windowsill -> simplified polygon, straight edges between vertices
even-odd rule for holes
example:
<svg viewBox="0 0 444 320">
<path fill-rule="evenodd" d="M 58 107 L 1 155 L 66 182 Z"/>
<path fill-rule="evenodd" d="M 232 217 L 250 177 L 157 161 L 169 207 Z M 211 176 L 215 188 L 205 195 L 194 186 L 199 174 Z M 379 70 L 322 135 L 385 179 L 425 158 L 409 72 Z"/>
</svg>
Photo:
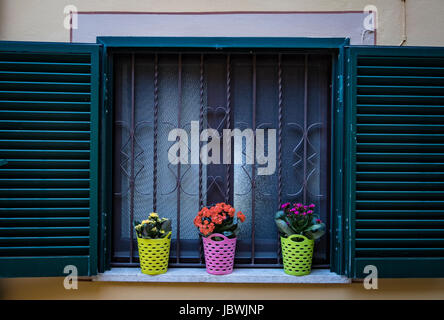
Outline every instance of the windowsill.
<svg viewBox="0 0 444 320">
<path fill-rule="evenodd" d="M 327 269 L 316 269 L 312 270 L 311 274 L 304 276 L 293 276 L 285 274 L 282 269 L 250 269 L 246 268 L 236 269 L 231 274 L 225 275 L 214 275 L 208 274 L 204 268 L 170 268 L 167 273 L 159 275 L 152 276 L 141 273 L 140 268 L 114 268 L 91 278 L 93 281 L 114 282 L 158 282 L 181 283 L 279 283 L 299 283 L 324 284 L 328 283 L 335 284 L 344 284 L 351 283 L 350 279 L 332 272 Z"/>
</svg>

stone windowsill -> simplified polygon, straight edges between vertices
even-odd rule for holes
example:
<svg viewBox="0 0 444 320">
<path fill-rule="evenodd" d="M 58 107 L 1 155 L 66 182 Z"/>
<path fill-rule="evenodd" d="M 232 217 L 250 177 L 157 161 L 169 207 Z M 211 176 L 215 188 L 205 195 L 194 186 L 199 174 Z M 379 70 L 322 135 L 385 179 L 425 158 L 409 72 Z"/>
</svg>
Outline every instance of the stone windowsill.
<svg viewBox="0 0 444 320">
<path fill-rule="evenodd" d="M 246 269 L 248 268 L 235 269 L 230 275 L 214 275 L 208 274 L 204 268 L 169 268 L 167 273 L 153 276 L 142 274 L 139 268 L 112 268 L 112 269 L 96 276 L 92 277 L 92 281 L 121 282 L 158 282 L 181 283 L 299 283 L 324 284 L 328 283 L 335 284 L 344 284 L 351 283 L 350 279 L 344 276 L 338 275 L 326 269 L 316 269 L 312 270 L 311 274 L 304 276 L 292 276 L 285 274 L 282 269 Z"/>
</svg>

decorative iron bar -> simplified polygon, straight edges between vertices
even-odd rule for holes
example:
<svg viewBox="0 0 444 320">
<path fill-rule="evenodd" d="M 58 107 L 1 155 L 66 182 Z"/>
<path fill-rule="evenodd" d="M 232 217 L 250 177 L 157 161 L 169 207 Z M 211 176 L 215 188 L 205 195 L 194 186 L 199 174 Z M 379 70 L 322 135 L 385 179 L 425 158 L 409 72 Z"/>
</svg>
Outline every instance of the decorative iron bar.
<svg viewBox="0 0 444 320">
<path fill-rule="evenodd" d="M 228 54 L 226 58 L 226 129 L 230 129 L 231 125 L 231 68 L 230 55 Z M 231 181 L 230 177 L 231 169 L 231 165 L 227 164 L 229 165 L 226 165 L 226 170 L 225 174 L 226 174 L 225 180 L 226 179 L 225 202 L 228 203 L 230 202 L 230 193 Z"/>
<path fill-rule="evenodd" d="M 176 239 L 181 239 L 180 228 L 181 201 L 181 166 L 180 162 L 177 166 L 177 197 L 176 201 L 177 207 L 177 215 L 176 219 L 177 223 L 176 230 L 177 231 L 176 235 Z M 178 100 L 177 123 L 177 127 L 180 128 L 181 126 L 182 101 L 182 54 L 178 54 Z M 176 241 L 176 263 L 180 263 L 180 241 Z M 179 158 L 181 157 L 180 148 L 178 154 Z"/>
<path fill-rule="evenodd" d="M 129 226 L 130 240 L 130 262 L 133 262 L 133 247 L 134 243 L 133 239 L 134 235 L 133 227 L 134 215 L 134 203 L 135 181 L 135 120 L 135 56 L 134 52 L 131 56 L 131 128 L 130 132 L 131 146 L 131 150 L 130 185 L 130 222 Z"/>
<path fill-rule="evenodd" d="M 278 169 L 278 210 L 282 209 L 279 207 L 282 203 L 282 189 L 283 185 L 282 168 L 282 142 L 283 120 L 283 95 L 282 72 L 282 54 L 278 54 L 278 165 L 277 163 Z M 280 236 L 278 232 L 277 237 L 277 264 L 280 260 L 281 246 Z"/>
<path fill-rule="evenodd" d="M 153 201 L 152 199 L 153 205 L 153 212 L 157 212 L 157 163 L 158 157 L 157 153 L 158 135 L 158 123 L 159 103 L 158 90 L 159 92 L 158 85 L 158 77 L 159 73 L 158 68 L 158 55 L 157 52 L 154 56 L 154 82 L 153 80 L 154 87 L 154 91 L 153 122 Z"/>
<path fill-rule="evenodd" d="M 204 56 L 202 53 L 200 56 L 200 69 L 199 86 L 200 90 L 199 95 L 200 106 L 199 117 L 199 137 L 201 136 L 203 130 L 204 122 L 204 109 L 205 111 L 204 104 Z M 202 209 L 204 205 L 203 198 L 203 165 L 201 161 L 199 161 L 199 184 L 198 188 L 199 196 L 199 209 Z M 204 262 L 204 250 L 202 241 L 202 237 L 199 233 L 199 249 L 200 263 L 203 264 Z M 199 150 L 201 149 L 202 144 L 199 138 Z M 200 153 L 199 156 L 200 159 Z"/>
<path fill-rule="evenodd" d="M 304 122 L 303 139 L 304 143 L 303 152 L 303 203 L 307 203 L 307 142 L 308 138 L 307 137 L 308 133 L 307 126 L 308 101 L 308 56 L 309 55 L 305 54 L 304 59 Z"/>
<path fill-rule="evenodd" d="M 115 120 L 115 127 L 124 129 L 121 133 L 121 143 L 115 168 L 115 173 L 121 183 L 120 189 L 114 187 L 114 195 L 121 203 L 115 206 L 114 215 L 120 215 L 120 225 L 128 225 L 127 243 L 129 252 L 127 256 L 116 256 L 115 265 L 138 265 L 138 259 L 134 248 L 137 244 L 134 238 L 133 225 L 136 213 L 136 193 L 140 202 L 140 196 L 152 196 L 153 211 L 158 212 L 160 197 L 175 194 L 176 204 L 176 233 L 174 257 L 171 262 L 173 266 L 203 266 L 204 260 L 203 247 L 199 237 L 194 240 L 184 240 L 180 222 L 185 210 L 181 209 L 182 197 L 196 197 L 198 208 L 214 203 L 215 198 L 231 202 L 235 185 L 233 166 L 227 164 L 223 170 L 200 163 L 198 167 L 198 190 L 195 194 L 184 188 L 182 182 L 191 177 L 190 165 L 184 170 L 179 163 L 175 169 L 171 164 L 165 166 L 174 176 L 175 184 L 174 189 L 165 193 L 159 192 L 159 181 L 163 179 L 159 165 L 163 165 L 159 157 L 159 136 L 162 126 L 182 128 L 184 101 L 184 81 L 190 81 L 184 74 L 184 58 L 186 54 L 176 52 L 177 62 L 177 111 L 166 111 L 176 115 L 177 126 L 169 121 L 161 120 L 160 113 L 163 101 L 160 97 L 160 75 L 161 77 L 159 57 L 165 53 L 153 53 L 152 58 L 152 113 L 149 119 L 139 119 L 139 108 L 143 107 L 136 94 L 136 71 L 139 72 L 137 56 L 134 52 L 129 55 L 129 100 L 116 108 L 123 108 L 126 103 L 129 113 L 129 121 L 120 118 Z M 310 61 L 311 53 L 295 54 L 287 53 L 275 55 L 277 62 L 272 66 L 277 73 L 276 85 L 277 91 L 277 178 L 275 195 L 278 203 L 288 200 L 300 199 L 305 202 L 315 198 L 328 202 L 322 190 L 314 195 L 309 189 L 310 181 L 321 168 L 317 167 L 315 159 L 322 151 L 328 152 L 310 141 L 309 133 L 320 127 L 324 137 L 327 124 L 322 120 L 313 122 L 314 117 L 308 115 L 313 103 L 309 99 L 309 92 L 312 88 Z M 216 72 L 213 59 L 213 66 L 209 65 L 205 54 L 201 53 L 196 58 L 198 69 L 196 80 L 197 84 L 199 135 L 204 131 L 206 116 L 209 127 L 213 127 L 220 132 L 224 129 L 230 129 L 238 107 L 246 107 L 237 105 L 234 88 L 240 84 L 236 80 L 237 63 L 234 54 L 225 54 L 220 60 L 221 65 L 225 61 L 225 84 L 213 83 L 217 77 L 211 77 L 211 72 Z M 242 165 L 241 170 L 250 185 L 250 190 L 235 194 L 244 197 L 250 192 L 251 239 L 240 239 L 239 245 L 245 248 L 250 247 L 248 256 L 238 257 L 236 266 L 280 266 L 280 241 L 277 235 L 277 251 L 269 256 L 258 255 L 266 244 L 256 231 L 257 222 L 257 199 L 270 198 L 273 194 L 265 192 L 261 181 L 257 179 L 257 166 L 254 161 L 249 172 L 246 165 Z M 264 68 L 270 60 L 261 60 L 266 56 L 261 53 L 259 62 L 257 53 L 251 53 L 251 126 L 254 142 L 256 146 L 256 129 L 269 127 L 271 123 L 258 123 L 258 77 L 264 77 Z M 285 98 L 291 89 L 285 90 L 289 80 L 285 77 L 290 71 L 282 56 L 287 62 L 294 56 L 293 66 L 299 67 L 298 61 L 302 62 L 303 80 L 296 83 L 303 91 L 301 119 L 302 125 L 296 123 L 294 118 L 287 122 L 287 114 L 295 104 L 294 98 Z M 152 191 L 143 192 L 136 182 L 147 167 L 146 153 L 139 132 L 142 127 L 152 128 Z M 302 182 L 300 190 L 293 192 L 288 192 L 285 187 L 288 183 L 288 168 L 293 168 L 294 172 L 302 171 Z M 195 247 L 198 253 L 196 258 L 181 255 L 183 241 L 200 242 Z M 283 133 L 292 128 L 301 133 L 301 141 L 288 140 Z M 225 106 L 214 101 L 221 101 L 222 97 L 215 99 L 210 96 L 225 86 Z M 123 222 L 123 200 L 128 204 L 129 224 Z M 294 163 L 284 159 L 284 153 L 291 154 L 298 159 Z M 324 252 L 325 259 L 319 265 L 328 264 L 328 252 Z M 328 89 L 332 79 L 327 75 L 328 81 L 323 85 Z M 125 179 L 128 183 L 128 188 L 124 191 Z M 329 141 L 318 141 L 319 146 Z M 206 86 L 213 86 L 212 93 Z M 252 158 L 256 159 L 256 147 Z M 147 54 L 140 54 L 142 60 Z M 323 112 L 328 113 L 328 105 Z M 199 150 L 203 143 L 199 142 Z M 324 81 L 322 77 L 317 81 Z M 324 181 L 322 185 L 329 185 Z M 302 164 L 302 168 L 296 168 Z"/>
<path fill-rule="evenodd" d="M 255 258 L 255 221 L 256 199 L 256 168 L 255 161 L 252 165 L 251 186 L 251 198 L 252 196 L 251 213 L 251 264 L 254 264 Z M 257 61 L 256 54 L 252 54 L 252 65 L 253 69 L 252 76 L 252 120 L 253 138 L 253 142 L 256 146 L 256 117 L 257 95 L 257 72 L 256 63 Z M 253 159 L 257 158 L 256 157 L 256 148 L 254 148 L 253 155 Z"/>
</svg>

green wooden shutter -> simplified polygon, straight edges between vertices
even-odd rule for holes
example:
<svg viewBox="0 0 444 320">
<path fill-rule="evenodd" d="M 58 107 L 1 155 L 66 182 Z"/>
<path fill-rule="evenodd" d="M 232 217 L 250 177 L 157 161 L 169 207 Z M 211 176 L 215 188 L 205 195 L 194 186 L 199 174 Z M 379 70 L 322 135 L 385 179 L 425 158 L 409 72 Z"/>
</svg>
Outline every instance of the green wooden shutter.
<svg viewBox="0 0 444 320">
<path fill-rule="evenodd" d="M 366 275 L 363 271 L 366 265 L 376 265 L 380 277 L 444 277 L 444 48 L 366 47 L 349 47 L 347 54 L 347 65 L 346 144 L 346 212 L 347 261 L 350 277 L 360 278 Z"/>
<path fill-rule="evenodd" d="M 0 277 L 51 276 L 63 275 L 65 265 L 76 265 L 79 275 L 91 275 L 97 273 L 97 240 L 98 210 L 97 206 L 98 144 L 99 62 L 99 45 L 11 42 L 0 42 L 0 157 L 3 161 L 0 171 Z"/>
</svg>

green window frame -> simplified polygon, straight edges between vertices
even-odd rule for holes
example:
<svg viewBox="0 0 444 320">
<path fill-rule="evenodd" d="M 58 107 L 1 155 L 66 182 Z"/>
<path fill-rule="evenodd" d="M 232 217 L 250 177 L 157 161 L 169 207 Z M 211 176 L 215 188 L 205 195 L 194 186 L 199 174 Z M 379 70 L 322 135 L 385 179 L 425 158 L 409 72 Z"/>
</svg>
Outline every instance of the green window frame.
<svg viewBox="0 0 444 320">
<path fill-rule="evenodd" d="M 333 74 L 331 112 L 330 118 L 331 122 L 331 147 L 332 157 L 330 167 L 331 174 L 330 189 L 330 219 L 331 223 L 330 230 L 330 267 L 332 271 L 343 274 L 342 270 L 343 242 L 341 234 L 343 229 L 339 225 L 341 220 L 342 202 L 337 200 L 342 198 L 342 188 L 333 187 L 342 185 L 343 159 L 342 147 L 343 143 L 343 126 L 340 121 L 343 121 L 344 116 L 342 75 L 344 67 L 343 55 L 345 46 L 349 46 L 349 39 L 345 38 L 250 38 L 246 37 L 238 38 L 197 38 L 179 37 L 175 38 L 153 37 L 98 37 L 97 42 L 103 46 L 103 65 L 104 75 L 103 92 L 110 94 L 105 94 L 103 99 L 104 103 L 103 112 L 102 135 L 106 137 L 106 142 L 102 144 L 102 154 L 113 155 L 111 138 L 112 134 L 112 105 L 113 61 L 108 52 L 112 50 L 143 49 L 158 50 L 179 49 L 183 51 L 190 50 L 214 51 L 221 52 L 237 49 L 281 49 L 316 50 L 333 53 L 332 70 Z M 102 184 L 106 190 L 102 188 L 102 212 L 108 219 L 104 222 L 107 230 L 111 230 L 111 212 L 112 204 L 111 197 L 112 173 L 112 156 L 102 157 Z M 103 256 L 103 263 L 98 270 L 103 271 L 110 269 L 111 259 L 111 250 L 107 249 Z M 100 242 L 110 249 L 111 235 L 108 231 Z M 337 148 L 341 152 L 334 152 Z"/>
</svg>

